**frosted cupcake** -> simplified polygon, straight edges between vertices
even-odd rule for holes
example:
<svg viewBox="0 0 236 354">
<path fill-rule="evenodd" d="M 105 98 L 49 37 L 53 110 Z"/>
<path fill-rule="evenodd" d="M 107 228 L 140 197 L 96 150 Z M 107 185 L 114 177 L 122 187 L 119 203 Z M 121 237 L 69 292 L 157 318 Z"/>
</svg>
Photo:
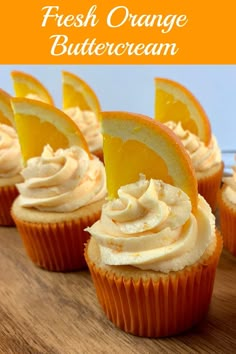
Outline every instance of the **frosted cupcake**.
<svg viewBox="0 0 236 354">
<path fill-rule="evenodd" d="M 24 182 L 17 185 L 20 195 L 15 201 L 12 208 L 12 215 L 24 243 L 26 251 L 32 262 L 41 267 L 53 271 L 68 271 L 80 269 L 86 266 L 83 254 L 85 243 L 90 235 L 84 230 L 87 226 L 91 225 L 100 217 L 101 209 L 106 193 L 104 167 L 97 157 L 91 159 L 84 150 L 79 147 L 73 147 L 66 149 L 60 149 L 54 152 L 50 146 L 46 146 L 41 156 L 29 159 L 26 166 L 22 171 Z"/>
<path fill-rule="evenodd" d="M 100 103 L 95 92 L 86 82 L 76 75 L 72 73 L 63 71 L 62 74 L 62 80 L 63 84 L 62 88 L 63 94 L 63 109 L 66 114 L 73 119 L 83 134 L 87 143 L 89 147 L 89 151 L 103 161 L 103 155 L 102 136 L 101 131 L 100 120 L 101 110 Z"/>
<path fill-rule="evenodd" d="M 22 179 L 20 172 L 22 168 L 21 155 L 20 147 L 17 135 L 14 126 L 13 113 L 11 107 L 10 101 L 11 97 L 8 93 L 1 89 L 0 90 L 0 225 L 5 226 L 10 226 L 15 224 L 11 216 L 10 211 L 11 205 L 15 198 L 18 194 L 15 184 L 21 181 Z"/>
<path fill-rule="evenodd" d="M 220 227 L 224 242 L 224 246 L 232 255 L 236 256 L 236 166 L 233 166 L 233 175 L 229 177 L 223 177 L 223 185 L 219 193 L 219 207 Z"/>
<path fill-rule="evenodd" d="M 215 230 L 215 221 L 209 206 L 203 198 L 199 196 L 198 210 L 196 215 L 191 214 L 191 205 L 189 199 L 181 190 L 157 180 L 143 180 L 123 187 L 118 192 L 119 198 L 104 205 L 102 212 L 101 220 L 88 229 L 92 236 L 88 247 L 86 257 L 95 285 L 100 303 L 109 319 L 122 329 L 133 334 L 141 336 L 155 337 L 171 335 L 182 332 L 200 321 L 206 315 L 212 294 L 215 272 L 222 246 L 221 238 Z"/>
<path fill-rule="evenodd" d="M 187 130 L 183 129 L 181 122 L 176 123 L 171 121 L 164 123 L 169 128 L 179 137 L 191 159 L 193 166 L 195 170 L 198 183 L 198 190 L 201 195 L 205 198 L 210 205 L 213 211 L 215 211 L 217 203 L 217 196 L 221 183 L 223 171 L 223 166 L 220 148 L 219 147 L 215 136 L 212 135 L 210 142 L 207 146 L 202 142 L 198 136 L 194 134 Z"/>
<path fill-rule="evenodd" d="M 0 225 L 5 226 L 15 225 L 10 213 L 11 206 L 14 200 L 18 194 L 18 191 L 15 185 L 23 180 L 20 174 L 22 168 L 21 155 L 20 148 L 16 132 L 14 128 L 10 126 L 4 124 L 0 124 Z"/>
<path fill-rule="evenodd" d="M 138 115 L 119 112 L 103 113 L 104 152 L 109 201 L 103 205 L 101 217 L 96 223 L 87 229 L 92 235 L 85 251 L 86 260 L 90 270 L 99 302 L 109 320 L 122 330 L 139 336 L 154 337 L 168 336 L 180 333 L 195 325 L 206 316 L 211 300 L 216 269 L 222 248 L 222 239 L 215 227 L 215 218 L 208 203 L 197 192 L 197 183 L 189 157 L 179 139 L 167 128 L 151 119 Z M 136 151 L 135 155 L 127 153 L 131 151 Z"/>
<path fill-rule="evenodd" d="M 181 140 L 190 156 L 196 172 L 198 183 L 198 190 L 200 194 L 204 196 L 214 212 L 216 208 L 217 200 L 217 195 L 221 182 L 223 167 L 220 150 L 215 137 L 212 133 L 211 129 L 211 125 L 207 115 L 200 103 L 190 90 L 178 82 L 165 78 L 155 78 L 155 119 L 167 125 Z"/>
</svg>

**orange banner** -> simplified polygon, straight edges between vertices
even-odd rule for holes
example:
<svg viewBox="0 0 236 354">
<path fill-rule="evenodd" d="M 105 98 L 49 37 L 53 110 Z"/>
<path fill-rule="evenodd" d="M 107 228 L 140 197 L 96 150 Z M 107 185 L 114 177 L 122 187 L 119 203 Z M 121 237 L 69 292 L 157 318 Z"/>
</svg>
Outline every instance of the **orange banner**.
<svg viewBox="0 0 236 354">
<path fill-rule="evenodd" d="M 234 16 L 235 0 L 214 1 L 173 0 L 121 1 L 111 0 L 107 1 L 101 0 L 86 1 L 72 0 L 28 0 L 14 1 L 10 0 L 1 5 L 0 19 L 1 47 L 1 64 L 142 64 L 236 64 L 236 53 L 233 47 L 232 39 L 235 33 L 235 21 Z"/>
</svg>

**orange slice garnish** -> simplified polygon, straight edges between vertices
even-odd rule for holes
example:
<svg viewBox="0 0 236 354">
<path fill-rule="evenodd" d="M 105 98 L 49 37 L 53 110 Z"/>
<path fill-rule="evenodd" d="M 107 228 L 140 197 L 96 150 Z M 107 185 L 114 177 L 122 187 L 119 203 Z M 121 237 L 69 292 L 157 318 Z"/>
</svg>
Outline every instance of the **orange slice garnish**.
<svg viewBox="0 0 236 354">
<path fill-rule="evenodd" d="M 18 135 L 24 162 L 25 162 L 30 158 L 36 156 L 40 156 L 45 145 L 49 144 L 54 150 L 61 148 L 68 148 L 75 145 L 82 147 L 89 154 L 88 146 L 83 136 L 78 127 L 65 113 L 53 106 L 39 101 L 25 98 L 12 98 L 11 102 L 14 114 L 15 125 Z"/>
<path fill-rule="evenodd" d="M 81 111 L 85 111 L 85 110 L 94 112 L 97 118 L 100 119 L 101 110 L 100 103 L 97 96 L 94 91 L 86 82 L 76 75 L 69 72 L 63 71 L 62 74 L 62 83 L 63 109 L 74 107 L 79 107 Z"/>
<path fill-rule="evenodd" d="M 124 112 L 102 112 L 102 128 L 104 139 L 103 147 L 104 151 L 104 160 L 106 169 L 108 194 L 111 199 L 116 198 L 118 189 L 124 185 L 135 182 L 139 179 L 140 174 L 144 174 L 147 179 L 153 178 L 158 179 L 182 189 L 190 198 L 193 210 L 196 210 L 197 204 L 197 181 L 188 155 L 180 141 L 171 130 L 155 120 L 141 115 Z"/>
<path fill-rule="evenodd" d="M 28 95 L 33 96 L 28 98 L 38 99 L 43 102 L 48 103 L 53 105 L 54 104 L 52 96 L 50 94 L 46 88 L 38 79 L 31 75 L 30 74 L 19 71 L 13 71 L 12 70 L 11 75 L 13 81 L 13 85 L 16 97 L 28 97 Z"/>
<path fill-rule="evenodd" d="M 0 90 L 0 123 L 5 124 L 10 126 L 14 126 L 14 120 L 13 113 L 11 105 L 11 97 L 8 93 L 1 89 Z"/>
<path fill-rule="evenodd" d="M 155 78 L 155 119 L 163 123 L 168 121 L 181 122 L 183 128 L 198 136 L 207 146 L 210 141 L 211 137 L 211 127 L 207 116 L 203 108 L 194 95 L 185 87 L 179 83 L 169 79 L 163 78 Z"/>
</svg>

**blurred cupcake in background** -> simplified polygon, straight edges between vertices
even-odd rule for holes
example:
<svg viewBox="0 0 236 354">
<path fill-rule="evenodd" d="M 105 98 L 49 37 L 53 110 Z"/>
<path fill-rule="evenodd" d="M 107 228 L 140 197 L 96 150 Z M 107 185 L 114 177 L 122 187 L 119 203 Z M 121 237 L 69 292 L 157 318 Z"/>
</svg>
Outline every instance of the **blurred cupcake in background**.
<svg viewBox="0 0 236 354">
<path fill-rule="evenodd" d="M 194 134 L 187 130 L 183 129 L 181 122 L 176 123 L 172 121 L 167 121 L 169 122 L 163 123 L 169 128 L 179 137 L 190 157 L 195 171 L 198 183 L 198 190 L 201 195 L 204 196 L 210 205 L 213 211 L 217 210 L 216 209 L 217 203 L 217 194 L 220 187 L 222 177 L 223 169 L 223 165 L 222 160 L 221 151 L 217 143 L 216 137 L 212 135 L 209 144 L 205 145 L 198 136 Z"/>
<path fill-rule="evenodd" d="M 89 150 L 92 154 L 96 156 L 102 161 L 103 161 L 102 137 L 100 124 L 100 120 L 101 110 L 100 103 L 95 93 L 91 87 L 84 81 L 80 78 L 74 74 L 68 72 L 62 71 L 62 79 L 63 87 L 62 85 L 63 99 L 63 109 L 66 114 L 76 123 L 84 136 L 89 148 Z"/>
<path fill-rule="evenodd" d="M 14 127 L 13 113 L 10 102 L 10 95 L 4 91 L 0 89 L 0 226 L 10 226 L 15 224 L 11 216 L 10 210 L 13 202 L 17 195 L 18 195 L 18 191 L 15 185 L 23 180 L 20 174 L 22 167 L 21 151 L 16 131 Z"/>
<path fill-rule="evenodd" d="M 236 256 L 236 163 L 232 168 L 232 176 L 228 176 L 223 178 L 223 184 L 221 189 L 219 193 L 219 213 L 220 227 L 224 242 L 224 246 L 232 255 Z M 236 162 L 236 155 L 235 160 Z"/>
<path fill-rule="evenodd" d="M 217 206 L 217 194 L 221 184 L 224 166 L 222 161 L 221 152 L 217 142 L 216 137 L 212 134 L 210 122 L 204 110 L 198 101 L 190 91 L 179 83 L 169 79 L 161 78 L 155 78 L 155 119 L 165 124 L 169 128 L 180 138 L 190 157 L 195 170 L 198 183 L 198 192 L 208 201 L 214 213 Z"/>
</svg>

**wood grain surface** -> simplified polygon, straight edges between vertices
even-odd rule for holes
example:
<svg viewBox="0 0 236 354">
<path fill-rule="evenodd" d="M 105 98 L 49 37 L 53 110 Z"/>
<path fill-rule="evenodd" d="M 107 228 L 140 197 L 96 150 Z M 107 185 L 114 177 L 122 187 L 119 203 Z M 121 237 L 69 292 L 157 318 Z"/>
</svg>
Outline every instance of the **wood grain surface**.
<svg viewBox="0 0 236 354">
<path fill-rule="evenodd" d="M 175 337 L 160 339 L 139 338 L 125 333 L 116 328 L 105 317 L 97 302 L 95 291 L 88 271 L 69 273 L 54 273 L 45 271 L 34 266 L 27 258 L 21 241 L 16 229 L 12 228 L 0 228 L 0 353 L 27 354 L 45 353 L 49 354 L 104 353 L 203 353 L 236 353 L 236 259 L 224 250 L 217 271 L 212 303 L 207 318 L 200 324 L 188 332 Z"/>
</svg>

